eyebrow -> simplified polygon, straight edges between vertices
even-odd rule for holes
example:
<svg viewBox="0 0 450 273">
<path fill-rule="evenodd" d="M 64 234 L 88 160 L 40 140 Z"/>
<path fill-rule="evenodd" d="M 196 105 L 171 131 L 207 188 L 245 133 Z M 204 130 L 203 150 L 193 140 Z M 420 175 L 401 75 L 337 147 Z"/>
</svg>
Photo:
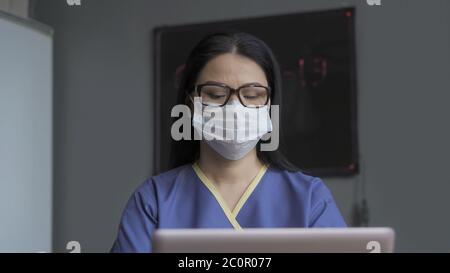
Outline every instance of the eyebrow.
<svg viewBox="0 0 450 273">
<path fill-rule="evenodd" d="M 248 82 L 250 83 L 246 83 L 239 86 L 252 85 L 266 86 L 258 82 Z M 200 84 L 224 84 L 228 86 L 228 85 L 222 82 L 212 81 L 207 81 Z"/>
</svg>

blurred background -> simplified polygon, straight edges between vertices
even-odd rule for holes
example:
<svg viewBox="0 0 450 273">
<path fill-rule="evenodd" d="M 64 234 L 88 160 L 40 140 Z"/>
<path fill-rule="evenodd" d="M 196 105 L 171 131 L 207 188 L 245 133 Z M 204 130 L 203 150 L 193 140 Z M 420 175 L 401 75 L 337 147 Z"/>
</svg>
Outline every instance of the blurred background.
<svg viewBox="0 0 450 273">
<path fill-rule="evenodd" d="M 450 176 L 448 172 L 450 165 L 450 106 L 450 0 L 381 0 L 381 6 L 371 6 L 364 0 L 249 0 L 245 1 L 177 0 L 158 1 L 148 0 L 81 0 L 79 6 L 76 0 L 0 0 L 0 114 L 0 164 L 0 251 L 44 251 L 67 252 L 66 245 L 69 241 L 79 241 L 82 252 L 108 252 L 115 238 L 121 213 L 129 196 L 138 185 L 155 173 L 159 154 L 153 147 L 158 134 L 155 101 L 158 97 L 155 87 L 155 28 L 337 9 L 354 8 L 355 73 L 357 116 L 357 152 L 358 170 L 349 176 L 323 176 L 348 224 L 354 226 L 390 226 L 396 230 L 396 252 L 450 252 L 450 197 Z M 34 34 L 9 28 L 10 21 L 32 30 Z M 296 25 L 279 31 L 288 37 L 296 34 Z M 19 149 L 22 159 L 12 159 Z M 23 130 L 10 130 L 20 123 Z M 180 50 L 186 50 L 180 42 Z"/>
</svg>

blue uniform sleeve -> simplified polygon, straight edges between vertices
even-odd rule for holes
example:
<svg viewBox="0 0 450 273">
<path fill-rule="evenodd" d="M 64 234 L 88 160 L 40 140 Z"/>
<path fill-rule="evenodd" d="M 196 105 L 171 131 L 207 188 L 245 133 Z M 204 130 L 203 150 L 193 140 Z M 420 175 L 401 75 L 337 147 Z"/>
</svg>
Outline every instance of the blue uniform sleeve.
<svg viewBox="0 0 450 273">
<path fill-rule="evenodd" d="M 333 198 L 331 193 L 324 183 L 319 178 L 315 178 L 313 182 L 313 186 L 311 200 L 311 205 L 309 227 L 345 227 L 347 226 Z"/>
<path fill-rule="evenodd" d="M 120 223 L 117 237 L 111 250 L 111 252 L 151 252 L 152 248 L 151 237 L 153 232 L 157 225 L 157 215 L 156 196 L 154 187 L 152 180 L 148 180 L 137 189 L 130 198 L 122 215 Z"/>
</svg>

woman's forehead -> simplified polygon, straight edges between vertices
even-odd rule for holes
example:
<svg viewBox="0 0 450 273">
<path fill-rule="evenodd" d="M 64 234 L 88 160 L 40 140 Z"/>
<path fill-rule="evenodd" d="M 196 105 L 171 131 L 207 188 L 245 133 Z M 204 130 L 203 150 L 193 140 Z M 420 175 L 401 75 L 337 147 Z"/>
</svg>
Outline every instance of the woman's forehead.
<svg viewBox="0 0 450 273">
<path fill-rule="evenodd" d="M 251 82 L 257 82 L 264 85 L 267 85 L 267 80 L 264 72 L 260 66 L 254 61 L 244 56 L 236 54 L 226 53 L 215 57 L 206 64 L 200 73 L 197 82 L 202 83 L 208 81 L 215 81 L 225 83 L 232 87 L 237 87 L 243 84 Z"/>
</svg>

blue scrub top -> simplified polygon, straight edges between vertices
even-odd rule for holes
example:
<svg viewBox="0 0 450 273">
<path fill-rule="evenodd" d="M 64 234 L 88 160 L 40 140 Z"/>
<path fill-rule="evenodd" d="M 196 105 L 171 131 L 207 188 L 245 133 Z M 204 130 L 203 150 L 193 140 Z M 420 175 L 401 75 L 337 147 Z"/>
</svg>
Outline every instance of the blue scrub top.
<svg viewBox="0 0 450 273">
<path fill-rule="evenodd" d="M 196 163 L 192 165 L 185 165 L 153 177 L 144 182 L 134 193 L 129 200 L 123 213 L 120 224 L 117 238 L 111 252 L 152 252 L 152 232 L 158 228 L 232 228 L 236 229 L 249 228 L 321 227 L 347 227 L 336 205 L 330 192 L 325 185 L 319 178 L 308 176 L 300 172 L 290 172 L 267 166 L 263 166 L 246 190 L 233 210 L 230 210 L 214 185 L 204 174 Z"/>
</svg>

